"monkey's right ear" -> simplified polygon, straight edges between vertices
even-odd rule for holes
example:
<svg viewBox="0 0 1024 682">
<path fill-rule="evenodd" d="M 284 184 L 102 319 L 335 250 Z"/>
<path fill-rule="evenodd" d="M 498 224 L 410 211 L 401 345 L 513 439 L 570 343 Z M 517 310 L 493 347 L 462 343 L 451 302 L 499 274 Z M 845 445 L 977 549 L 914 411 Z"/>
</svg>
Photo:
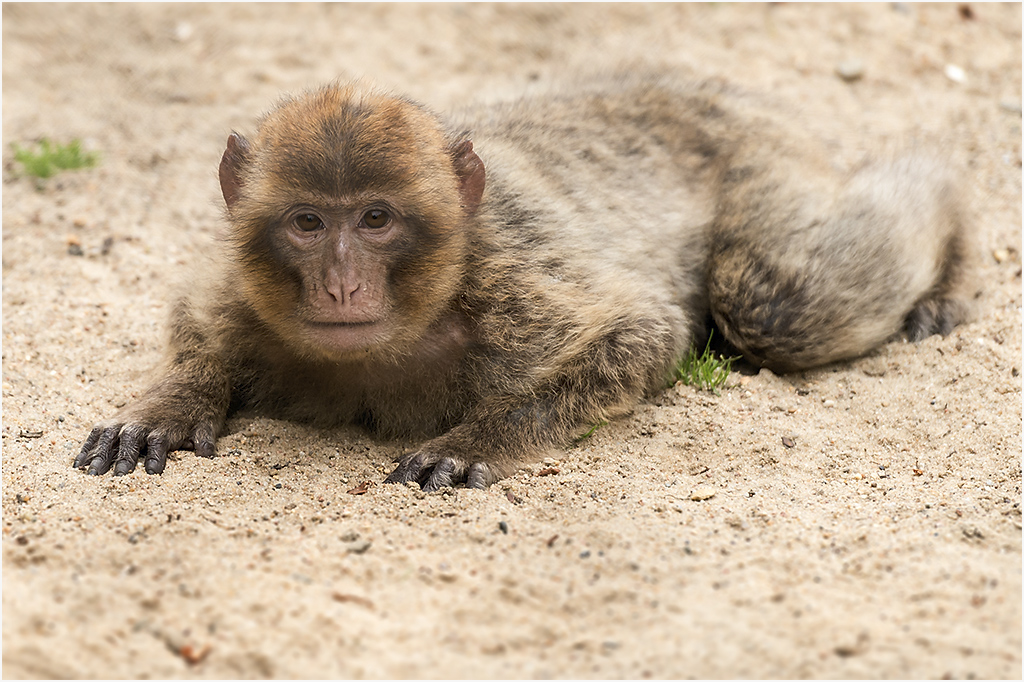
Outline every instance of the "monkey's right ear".
<svg viewBox="0 0 1024 682">
<path fill-rule="evenodd" d="M 241 183 L 239 177 L 242 166 L 246 163 L 250 149 L 249 143 L 240 135 L 233 133 L 228 137 L 226 148 L 219 167 L 219 178 L 223 196 L 228 209 L 232 208 L 240 196 L 241 190 Z"/>
<path fill-rule="evenodd" d="M 476 211 L 481 201 L 485 185 L 486 174 L 484 165 L 473 149 L 472 141 L 466 140 L 454 146 L 451 150 L 453 161 L 453 166 L 460 183 L 461 204 L 467 216 L 472 216 Z"/>
</svg>

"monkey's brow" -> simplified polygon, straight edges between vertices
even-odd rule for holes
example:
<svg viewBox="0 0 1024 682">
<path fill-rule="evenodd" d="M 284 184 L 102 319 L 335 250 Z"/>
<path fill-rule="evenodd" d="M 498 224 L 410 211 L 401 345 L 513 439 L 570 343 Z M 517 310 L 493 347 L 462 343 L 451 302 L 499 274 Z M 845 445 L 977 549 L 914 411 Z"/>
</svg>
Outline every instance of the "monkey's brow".
<svg viewBox="0 0 1024 682">
<path fill-rule="evenodd" d="M 325 209 L 356 209 L 366 206 L 377 204 L 384 204 L 393 208 L 393 202 L 388 200 L 389 194 L 383 191 L 370 189 L 355 191 L 344 191 L 335 193 L 312 190 L 302 187 L 293 187 L 280 195 L 278 203 L 286 206 L 285 211 L 297 206 L 307 206 Z"/>
</svg>

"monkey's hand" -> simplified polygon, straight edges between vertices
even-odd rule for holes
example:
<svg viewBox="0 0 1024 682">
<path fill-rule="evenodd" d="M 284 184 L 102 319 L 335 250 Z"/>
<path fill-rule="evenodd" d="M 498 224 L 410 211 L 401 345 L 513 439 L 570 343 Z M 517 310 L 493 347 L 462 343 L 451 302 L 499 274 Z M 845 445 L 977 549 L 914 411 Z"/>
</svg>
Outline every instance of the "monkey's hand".
<svg viewBox="0 0 1024 682">
<path fill-rule="evenodd" d="M 442 454 L 428 444 L 423 449 L 400 458 L 397 468 L 386 478 L 385 483 L 401 483 L 416 481 L 424 491 L 434 491 L 444 487 L 452 487 L 463 482 L 467 488 L 485 489 L 503 476 L 496 467 L 483 461 L 473 461 L 467 457 L 450 454 Z"/>
<path fill-rule="evenodd" d="M 528 397 L 494 396 L 485 399 L 473 409 L 463 422 L 447 432 L 425 443 L 418 451 L 400 458 L 397 468 L 385 479 L 387 483 L 417 482 L 425 492 L 462 484 L 469 488 L 483 489 L 514 472 L 519 465 L 538 455 L 546 448 L 565 440 L 578 416 L 567 408 L 566 400 L 578 404 L 571 394 L 556 394 L 549 391 L 539 394 L 549 396 L 546 400 Z"/>
<path fill-rule="evenodd" d="M 172 375 L 150 388 L 138 402 L 125 408 L 112 419 L 97 424 L 90 433 L 74 463 L 75 468 L 86 468 L 89 475 L 103 475 L 113 467 L 115 476 L 129 474 L 134 470 L 140 458 L 144 458 L 145 471 L 150 474 L 163 473 L 169 451 L 181 449 L 194 450 L 198 456 L 213 457 L 215 439 L 225 420 L 230 392 L 227 380 L 218 373 L 208 372 L 199 377 L 194 374 Z"/>
</svg>

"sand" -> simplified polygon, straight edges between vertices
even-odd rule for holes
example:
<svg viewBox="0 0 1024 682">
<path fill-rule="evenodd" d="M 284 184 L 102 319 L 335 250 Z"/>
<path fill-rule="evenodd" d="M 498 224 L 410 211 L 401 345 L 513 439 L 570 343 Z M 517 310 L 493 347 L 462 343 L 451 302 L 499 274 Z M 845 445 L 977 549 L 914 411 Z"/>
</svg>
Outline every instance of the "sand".
<svg viewBox="0 0 1024 682">
<path fill-rule="evenodd" d="M 211 5 L 3 6 L 3 677 L 558 677 L 822 677 L 1021 678 L 1021 5 L 871 5 L 333 6 Z M 485 491 L 449 490 L 434 494 L 381 483 L 393 460 L 416 442 L 377 442 L 354 428 L 326 431 L 262 417 L 234 417 L 213 461 L 177 452 L 163 476 L 88 477 L 70 465 L 90 427 L 139 394 L 162 355 L 168 302 L 222 227 L 216 167 L 229 131 L 246 131 L 279 96 L 337 78 L 366 77 L 442 109 L 473 99 L 494 99 L 566 73 L 638 60 L 724 77 L 786 103 L 826 143 L 838 164 L 855 164 L 867 151 L 927 143 L 964 170 L 976 226 L 979 293 L 973 322 L 915 345 L 894 340 L 866 358 L 796 375 L 735 374 L 720 395 L 678 385 L 638 405 L 634 412 Z M 99 166 L 37 182 L 19 175 L 10 146 L 43 138 L 80 139 L 102 156 Z"/>
</svg>

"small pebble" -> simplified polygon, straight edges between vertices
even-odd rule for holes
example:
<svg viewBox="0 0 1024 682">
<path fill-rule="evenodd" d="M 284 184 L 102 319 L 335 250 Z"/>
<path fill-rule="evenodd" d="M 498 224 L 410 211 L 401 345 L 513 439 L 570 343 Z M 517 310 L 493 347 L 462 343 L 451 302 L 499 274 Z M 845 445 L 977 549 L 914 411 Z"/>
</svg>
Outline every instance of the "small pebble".
<svg viewBox="0 0 1024 682">
<path fill-rule="evenodd" d="M 831 408 L 835 406 L 836 402 L 831 399 L 827 399 L 823 401 L 823 406 L 827 408 Z"/>
<path fill-rule="evenodd" d="M 1002 263 L 1009 258 L 1009 250 L 1003 248 L 993 250 L 992 254 L 997 263 Z"/>
<path fill-rule="evenodd" d="M 999 105 L 1003 110 L 1020 115 L 1022 114 L 1022 104 L 1020 100 L 1002 100 Z"/>
<path fill-rule="evenodd" d="M 839 63 L 835 69 L 836 74 L 843 80 L 847 82 L 852 82 L 860 79 L 863 77 L 865 69 L 863 62 L 856 59 L 851 59 Z"/>
<path fill-rule="evenodd" d="M 192 25 L 190 23 L 182 21 L 175 26 L 174 33 L 174 39 L 179 42 L 185 42 L 191 38 L 194 32 Z"/>
<path fill-rule="evenodd" d="M 499 530 L 504 534 L 508 535 L 508 526 L 506 522 L 504 521 L 499 521 L 498 526 Z"/>
<path fill-rule="evenodd" d="M 947 64 L 944 68 L 944 75 L 950 80 L 957 83 L 963 83 L 966 79 L 966 73 L 961 67 L 951 64 Z"/>
<path fill-rule="evenodd" d="M 367 540 L 359 540 L 347 544 L 346 548 L 346 552 L 350 554 L 363 554 L 371 547 L 372 543 Z"/>
<path fill-rule="evenodd" d="M 716 495 L 716 491 L 714 489 L 707 486 L 701 486 L 696 488 L 691 492 L 690 499 L 694 501 L 702 501 L 710 499 Z"/>
</svg>

